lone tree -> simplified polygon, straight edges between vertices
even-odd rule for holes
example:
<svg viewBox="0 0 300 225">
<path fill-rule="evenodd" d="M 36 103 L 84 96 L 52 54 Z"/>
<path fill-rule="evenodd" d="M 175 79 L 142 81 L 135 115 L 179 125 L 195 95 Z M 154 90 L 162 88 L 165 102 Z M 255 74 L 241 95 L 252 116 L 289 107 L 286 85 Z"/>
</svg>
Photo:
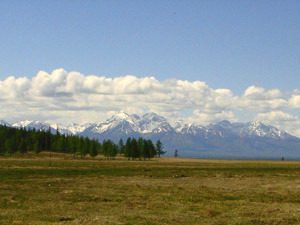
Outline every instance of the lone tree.
<svg viewBox="0 0 300 225">
<path fill-rule="evenodd" d="M 178 150 L 176 149 L 174 155 L 176 159 L 178 156 Z"/>
<path fill-rule="evenodd" d="M 156 143 L 156 150 L 159 158 L 161 156 L 159 155 L 163 155 L 167 152 L 162 150 L 164 149 L 162 148 L 164 148 L 160 140 L 159 139 Z"/>
</svg>

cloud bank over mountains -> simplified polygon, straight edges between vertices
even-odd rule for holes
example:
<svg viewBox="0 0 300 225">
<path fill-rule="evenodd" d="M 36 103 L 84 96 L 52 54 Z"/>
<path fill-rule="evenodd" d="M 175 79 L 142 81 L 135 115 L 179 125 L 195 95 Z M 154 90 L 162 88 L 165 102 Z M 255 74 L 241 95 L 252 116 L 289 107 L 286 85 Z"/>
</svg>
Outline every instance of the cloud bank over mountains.
<svg viewBox="0 0 300 225">
<path fill-rule="evenodd" d="M 146 77 L 140 78 L 130 75 L 114 78 L 92 75 L 84 75 L 78 72 L 68 72 L 63 69 L 57 69 L 50 74 L 43 71 L 38 72 L 32 79 L 9 77 L 0 82 L 0 118 L 12 122 L 27 119 L 66 123 L 72 122 L 83 123 L 103 121 L 118 111 L 123 110 L 129 113 L 142 114 L 148 112 L 155 112 L 166 117 L 171 121 L 182 119 L 192 123 L 206 124 L 226 119 L 233 122 L 240 121 L 250 121 L 257 120 L 280 128 L 300 137 L 300 120 L 298 116 L 300 107 L 300 90 L 294 90 L 288 93 L 283 93 L 278 89 L 266 90 L 261 87 L 251 86 L 246 89 L 242 95 L 238 96 L 228 89 L 212 89 L 204 81 L 191 81 L 172 79 L 160 81 L 153 77 Z"/>
</svg>

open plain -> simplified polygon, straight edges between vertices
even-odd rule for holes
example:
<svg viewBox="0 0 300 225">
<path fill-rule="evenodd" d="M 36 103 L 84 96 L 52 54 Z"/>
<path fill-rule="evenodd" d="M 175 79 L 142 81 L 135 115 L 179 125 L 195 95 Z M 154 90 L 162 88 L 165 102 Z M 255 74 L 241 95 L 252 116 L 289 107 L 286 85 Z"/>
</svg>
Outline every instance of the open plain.
<svg viewBox="0 0 300 225">
<path fill-rule="evenodd" d="M 28 154 L 22 157 L 0 157 L 0 224 L 169 224 L 300 224 L 300 162 L 292 161 L 246 161 L 156 158 L 150 161 L 129 161 L 121 157 L 114 160 L 107 160 L 102 157 L 81 159 L 73 159 L 71 155 L 55 154 L 50 158 L 48 153 L 43 152 L 38 156 Z"/>
</svg>

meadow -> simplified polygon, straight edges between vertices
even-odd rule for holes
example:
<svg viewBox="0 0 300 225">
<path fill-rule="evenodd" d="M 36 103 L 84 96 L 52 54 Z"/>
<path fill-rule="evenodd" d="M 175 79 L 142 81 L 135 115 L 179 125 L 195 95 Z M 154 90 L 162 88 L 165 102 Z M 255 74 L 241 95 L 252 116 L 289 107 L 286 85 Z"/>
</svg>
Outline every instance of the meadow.
<svg viewBox="0 0 300 225">
<path fill-rule="evenodd" d="M 169 158 L 155 158 L 149 161 L 129 161 L 121 157 L 114 160 L 108 160 L 99 156 L 95 158 L 75 159 L 70 155 L 56 153 L 50 158 L 49 153 L 43 152 L 37 156 L 30 154 L 20 157 L 0 157 L 0 224 L 131 224 L 300 224 L 300 162 L 292 161 L 252 161 L 212 160 Z"/>
</svg>

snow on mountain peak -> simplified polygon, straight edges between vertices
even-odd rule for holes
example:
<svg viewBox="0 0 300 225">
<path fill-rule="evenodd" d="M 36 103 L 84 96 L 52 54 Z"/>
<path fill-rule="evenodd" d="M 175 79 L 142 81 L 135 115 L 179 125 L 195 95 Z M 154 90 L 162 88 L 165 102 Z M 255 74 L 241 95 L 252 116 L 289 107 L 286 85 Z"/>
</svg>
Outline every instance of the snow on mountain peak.
<svg viewBox="0 0 300 225">
<path fill-rule="evenodd" d="M 223 121 L 205 126 L 196 124 L 191 124 L 185 123 L 182 119 L 171 125 L 165 118 L 154 113 L 148 113 L 140 117 L 135 114 L 131 115 L 121 111 L 105 121 L 100 123 L 87 124 L 83 125 L 73 124 L 67 125 L 49 124 L 37 121 L 23 121 L 13 124 L 14 127 L 48 131 L 50 125 L 50 132 L 55 133 L 58 127 L 60 134 L 70 134 L 97 139 L 100 141 L 109 139 L 116 141 L 129 137 L 142 137 L 154 140 L 161 140 L 164 144 L 167 150 L 181 149 L 191 151 L 199 152 L 203 151 L 205 155 L 211 153 L 213 157 L 218 152 L 223 155 L 228 153 L 231 158 L 233 152 L 239 152 L 248 156 L 255 156 L 254 153 L 258 152 L 259 157 L 265 149 L 267 156 L 273 149 L 276 154 L 285 155 L 288 151 L 298 151 L 300 139 L 293 136 L 272 126 L 265 125 L 258 121 L 246 123 L 232 123 L 228 121 Z M 5 123 L 1 120 L 0 123 Z M 272 157 L 274 156 L 272 151 Z"/>
<path fill-rule="evenodd" d="M 13 123 L 12 126 L 15 127 L 25 127 L 31 124 L 37 124 L 37 121 L 25 120 L 24 121 L 20 121 L 16 123 Z"/>
<path fill-rule="evenodd" d="M 123 111 L 119 111 L 118 113 L 113 115 L 113 117 L 121 119 L 127 119 L 129 116 L 129 114 L 128 114 Z"/>
<path fill-rule="evenodd" d="M 188 127 L 192 125 L 190 124 L 186 124 L 182 119 L 177 121 L 176 121 L 173 126 L 176 132 L 180 133 L 184 131 L 182 130 Z"/>
<path fill-rule="evenodd" d="M 142 116 L 142 117 L 138 124 L 142 133 L 160 132 L 164 132 L 168 130 L 170 130 L 170 126 L 166 119 L 164 117 L 160 116 L 155 113 L 151 112 L 153 113 L 148 113 Z"/>
<path fill-rule="evenodd" d="M 120 126 L 122 130 L 126 133 L 135 132 L 143 134 L 150 133 L 157 133 L 173 131 L 183 134 L 204 135 L 213 135 L 218 134 L 223 138 L 225 134 L 233 134 L 242 137 L 249 136 L 253 136 L 278 138 L 282 138 L 288 134 L 273 127 L 267 126 L 258 121 L 246 123 L 232 123 L 226 120 L 221 121 L 215 124 L 211 124 L 207 126 L 198 125 L 192 124 L 188 124 L 181 120 L 175 122 L 173 126 L 163 117 L 154 113 L 147 113 L 140 117 L 134 114 L 130 115 L 122 111 L 120 111 L 105 122 L 98 124 L 93 130 L 98 133 L 102 133 Z M 283 136 L 283 134 L 287 134 Z"/>
<path fill-rule="evenodd" d="M 66 127 L 66 128 L 72 132 L 74 134 L 76 134 L 84 131 L 84 130 L 92 125 L 91 123 L 86 123 L 88 124 L 81 125 L 74 123 L 70 125 Z"/>
<path fill-rule="evenodd" d="M 250 124 L 248 125 L 254 128 L 258 128 L 264 126 L 261 122 L 257 121 L 254 121 L 252 122 L 247 123 Z"/>
<path fill-rule="evenodd" d="M 140 117 L 135 114 L 130 115 L 124 112 L 125 111 L 120 111 L 119 113 L 115 114 L 109 119 L 108 118 L 107 122 L 110 121 L 121 121 L 119 120 L 123 121 L 123 120 L 127 121 L 131 123 L 134 123 L 140 119 Z"/>
<path fill-rule="evenodd" d="M 132 133 L 148 134 L 153 133 L 159 133 L 174 132 L 180 134 L 190 134 L 196 136 L 202 136 L 206 137 L 214 135 L 218 135 L 223 138 L 233 135 L 241 137 L 250 137 L 254 136 L 259 137 L 266 137 L 274 139 L 278 139 L 293 138 L 289 134 L 274 127 L 265 125 L 258 121 L 246 123 L 232 123 L 226 120 L 206 126 L 185 123 L 182 119 L 171 125 L 167 120 L 167 119 L 155 113 L 147 113 L 140 117 L 134 114 L 131 115 L 124 112 L 125 111 L 121 111 L 104 122 L 82 125 L 72 124 L 66 126 L 55 124 L 50 124 L 37 121 L 33 121 L 27 120 L 12 124 L 13 127 L 25 127 L 29 129 L 46 130 L 51 129 L 51 132 L 55 132 L 56 129 L 65 134 L 79 134 L 91 132 L 95 134 L 101 134 L 107 131 L 112 132 L 123 132 L 127 134 Z M 4 124 L 6 122 L 1 120 L 0 124 Z"/>
</svg>

